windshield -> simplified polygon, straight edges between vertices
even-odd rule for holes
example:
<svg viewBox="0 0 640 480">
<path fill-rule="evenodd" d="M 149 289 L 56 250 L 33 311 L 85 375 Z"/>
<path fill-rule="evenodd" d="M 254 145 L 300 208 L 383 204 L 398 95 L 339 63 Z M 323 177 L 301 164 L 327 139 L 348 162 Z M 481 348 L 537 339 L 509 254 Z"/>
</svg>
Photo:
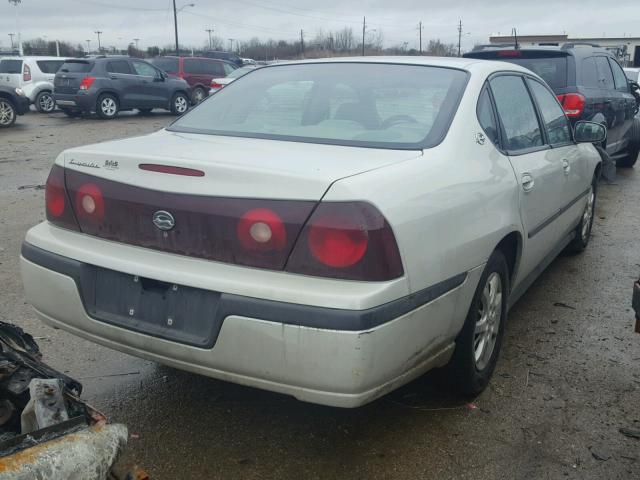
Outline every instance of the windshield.
<svg viewBox="0 0 640 480">
<path fill-rule="evenodd" d="M 208 100 L 172 124 L 168 130 L 182 132 L 371 147 L 409 149 L 429 148 L 440 142 L 448 129 L 467 81 L 467 73 L 461 70 L 428 66 L 364 63 L 319 63 L 315 64 L 298 64 L 261 68 L 230 84 Z"/>
<path fill-rule="evenodd" d="M 159 57 L 161 58 L 154 58 L 149 60 L 153 65 L 169 74 L 173 74 L 178 73 L 179 69 L 179 65 L 178 58 Z"/>
</svg>

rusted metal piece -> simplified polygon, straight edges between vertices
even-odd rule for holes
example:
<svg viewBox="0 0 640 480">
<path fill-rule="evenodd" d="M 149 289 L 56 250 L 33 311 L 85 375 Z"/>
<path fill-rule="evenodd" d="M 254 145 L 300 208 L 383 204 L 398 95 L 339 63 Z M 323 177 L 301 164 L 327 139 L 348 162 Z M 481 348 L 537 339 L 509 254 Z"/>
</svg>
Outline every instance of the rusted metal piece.
<svg viewBox="0 0 640 480">
<path fill-rule="evenodd" d="M 126 444 L 128 435 L 126 426 L 119 424 L 111 424 L 85 428 L 16 452 L 0 459 L 0 480 L 29 480 L 38 479 L 63 480 L 102 480 L 108 478 L 112 466 L 120 452 Z"/>
</svg>

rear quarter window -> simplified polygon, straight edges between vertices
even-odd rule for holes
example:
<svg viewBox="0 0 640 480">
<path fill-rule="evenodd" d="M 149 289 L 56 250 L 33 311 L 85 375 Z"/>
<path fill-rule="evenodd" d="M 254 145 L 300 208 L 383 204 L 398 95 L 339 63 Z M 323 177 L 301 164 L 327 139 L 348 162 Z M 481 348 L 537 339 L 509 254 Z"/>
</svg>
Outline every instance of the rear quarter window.
<svg viewBox="0 0 640 480">
<path fill-rule="evenodd" d="M 41 72 L 49 74 L 55 74 L 65 62 L 56 60 L 41 60 L 36 62 Z"/>
<path fill-rule="evenodd" d="M 22 74 L 22 60 L 0 60 L 0 73 L 7 74 Z"/>
<path fill-rule="evenodd" d="M 155 58 L 148 61 L 161 70 L 167 73 L 171 74 L 175 74 L 179 72 L 179 63 L 177 58 Z"/>
</svg>

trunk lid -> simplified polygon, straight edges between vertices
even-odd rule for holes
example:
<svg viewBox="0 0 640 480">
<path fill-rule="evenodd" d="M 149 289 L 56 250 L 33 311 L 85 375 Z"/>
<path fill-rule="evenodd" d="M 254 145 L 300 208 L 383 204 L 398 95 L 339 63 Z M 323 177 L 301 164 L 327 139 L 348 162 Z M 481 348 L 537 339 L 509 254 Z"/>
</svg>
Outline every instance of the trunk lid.
<svg viewBox="0 0 640 480">
<path fill-rule="evenodd" d="M 54 93 L 65 94 L 74 94 L 79 90 L 81 81 L 89 74 L 93 66 L 92 62 L 81 60 L 67 60 L 60 68 L 56 74 L 54 80 Z"/>
</svg>

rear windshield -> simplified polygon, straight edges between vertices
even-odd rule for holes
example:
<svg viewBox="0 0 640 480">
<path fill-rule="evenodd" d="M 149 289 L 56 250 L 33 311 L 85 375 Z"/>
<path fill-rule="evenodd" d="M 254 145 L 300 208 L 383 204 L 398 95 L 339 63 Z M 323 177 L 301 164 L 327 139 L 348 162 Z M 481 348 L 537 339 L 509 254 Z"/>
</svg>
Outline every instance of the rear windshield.
<svg viewBox="0 0 640 480">
<path fill-rule="evenodd" d="M 22 74 L 22 60 L 0 60 L 0 74 Z"/>
<path fill-rule="evenodd" d="M 51 74 L 55 74 L 64 63 L 64 60 L 41 60 L 36 62 L 41 72 Z"/>
<path fill-rule="evenodd" d="M 462 70 L 425 66 L 344 62 L 277 66 L 258 69 L 235 81 L 195 109 L 172 124 L 169 129 L 174 131 L 292 141 L 385 148 L 412 149 L 428 148 L 440 142 L 447 131 L 467 82 L 468 74 Z"/>
<path fill-rule="evenodd" d="M 179 69 L 179 64 L 177 58 L 155 58 L 148 61 L 153 64 L 153 65 L 167 73 L 173 74 L 178 73 Z"/>
<path fill-rule="evenodd" d="M 90 72 L 93 66 L 93 62 L 79 61 L 66 61 L 59 70 L 60 72 L 75 73 L 85 73 Z"/>
<path fill-rule="evenodd" d="M 559 88 L 563 88 L 567 86 L 567 70 L 568 66 L 566 54 L 559 54 L 555 52 L 530 52 L 519 50 L 517 51 L 498 51 L 467 54 L 467 57 L 488 59 L 505 61 L 517 64 L 532 71 L 541 77 L 552 89 Z"/>
</svg>

